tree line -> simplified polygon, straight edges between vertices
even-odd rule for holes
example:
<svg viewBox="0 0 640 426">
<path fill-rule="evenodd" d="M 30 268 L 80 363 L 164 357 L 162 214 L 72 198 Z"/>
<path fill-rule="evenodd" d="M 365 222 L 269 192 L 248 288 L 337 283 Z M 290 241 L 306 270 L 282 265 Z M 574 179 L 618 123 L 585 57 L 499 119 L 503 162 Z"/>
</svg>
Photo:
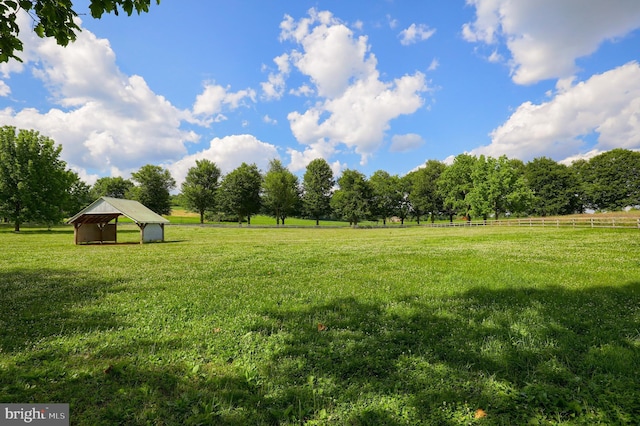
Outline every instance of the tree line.
<svg viewBox="0 0 640 426">
<path fill-rule="evenodd" d="M 244 163 L 224 176 L 216 164 L 206 159 L 199 160 L 189 169 L 179 195 L 188 210 L 199 213 L 201 224 L 207 219 L 249 221 L 254 214 L 263 213 L 274 217 L 277 225 L 292 217 L 313 218 L 317 226 L 322 219 L 341 219 L 355 225 L 364 220 L 381 220 L 385 224 L 391 217 L 403 223 L 407 219 L 434 221 L 438 218 L 495 219 L 508 215 L 548 216 L 581 213 L 589 209 L 612 211 L 640 204 L 640 152 L 614 148 L 588 160 L 579 160 L 568 166 L 542 156 L 526 163 L 517 159 L 459 154 L 449 166 L 437 160 L 428 160 L 424 166 L 401 177 L 379 169 L 369 177 L 354 169 L 345 169 L 337 180 L 325 159 L 314 159 L 307 167 L 301 181 L 277 159 L 271 160 L 267 172 L 261 172 L 256 165 Z M 53 224 L 74 214 L 95 199 L 104 196 L 137 200 L 159 214 L 171 214 L 172 192 L 177 184 L 167 169 L 149 163 L 132 174 L 130 179 L 103 176 L 90 187 L 59 158 L 61 147 L 33 130 L 19 130 L 6 126 L 0 129 L 0 218 L 13 224 L 16 231 L 26 222 Z"/>
<path fill-rule="evenodd" d="M 315 219 L 317 226 L 322 218 L 345 220 L 355 225 L 364 220 L 381 221 L 385 224 L 391 217 L 403 223 L 406 219 L 434 221 L 438 218 L 489 219 L 511 215 L 526 216 L 550 216 L 582 213 L 589 209 L 613 211 L 629 206 L 640 206 L 640 153 L 623 149 L 615 149 L 586 160 L 579 160 L 568 166 L 543 156 L 526 163 L 505 157 L 457 155 L 450 166 L 435 160 L 428 160 L 424 166 L 403 176 L 392 175 L 382 169 L 367 177 L 357 170 L 345 169 L 337 180 L 325 159 L 316 159 L 309 163 L 301 181 L 277 159 L 271 160 L 267 171 L 262 173 L 255 164 L 242 164 L 224 177 L 216 164 L 206 159 L 198 160 L 188 171 L 179 196 L 187 209 L 199 213 L 201 224 L 207 218 L 218 221 L 225 220 L 250 221 L 253 215 L 261 213 L 274 217 L 276 224 L 284 224 L 288 217 L 303 217 Z M 124 184 L 137 189 L 131 181 L 109 177 L 98 180 L 93 188 L 95 195 L 126 196 L 127 191 L 107 191 L 108 185 Z M 167 186 L 162 193 L 166 208 L 160 213 L 165 214 L 170 210 L 169 191 L 175 187 Z M 168 171 L 156 167 L 155 174 L 165 176 L 163 182 L 172 182 Z M 133 176 L 141 182 L 139 172 Z"/>
<path fill-rule="evenodd" d="M 63 148 L 51 139 L 33 130 L 16 129 L 10 126 L 2 126 L 0 130 L 0 221 L 12 223 L 17 233 L 23 223 L 37 223 L 49 225 L 58 224 L 64 219 L 73 215 L 97 198 L 104 195 L 137 200 L 161 214 L 170 214 L 170 197 L 169 190 L 176 186 L 169 172 L 158 166 L 146 165 L 132 175 L 131 180 L 118 177 L 98 180 L 93 186 L 87 184 L 59 158 Z"/>
</svg>

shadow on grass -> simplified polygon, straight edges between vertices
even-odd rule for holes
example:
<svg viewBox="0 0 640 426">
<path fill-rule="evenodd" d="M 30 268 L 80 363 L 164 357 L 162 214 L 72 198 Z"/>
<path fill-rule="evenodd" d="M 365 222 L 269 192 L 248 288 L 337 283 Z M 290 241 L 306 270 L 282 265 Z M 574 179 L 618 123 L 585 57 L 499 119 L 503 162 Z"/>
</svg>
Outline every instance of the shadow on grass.
<svg viewBox="0 0 640 426">
<path fill-rule="evenodd" d="M 631 424 L 640 418 L 640 283 L 631 283 L 617 288 L 599 287 L 573 291 L 558 287 L 539 289 L 474 290 L 446 298 L 400 297 L 371 303 L 348 297 L 314 304 L 286 304 L 257 313 L 244 330 L 218 330 L 197 339 L 163 334 L 156 339 L 132 337 L 86 354 L 77 354 L 53 347 L 21 353 L 19 361 L 0 371 L 2 402 L 47 401 L 70 402 L 75 424 L 349 424 L 353 425 L 456 424 L 524 424 L 528 423 Z M 47 336 L 39 328 L 66 333 L 109 329 L 117 325 L 112 317 L 72 319 L 72 304 L 95 301 L 110 283 L 97 283 L 97 291 L 80 290 L 51 272 L 33 276 L 26 273 L 11 279 L 12 284 L 1 288 L 15 291 L 32 278 L 45 282 L 36 289 L 53 291 L 52 303 L 34 315 L 43 300 L 26 291 L 14 299 L 29 325 L 9 322 L 24 337 L 1 337 L 15 348 Z M 197 359 L 177 356 L 186 349 L 198 352 Z M 55 319 L 56 304 L 69 313 Z M 88 285 L 90 278 L 76 275 L 77 281 Z"/>
<path fill-rule="evenodd" d="M 51 228 L 41 227 L 43 226 L 35 227 L 21 227 L 17 233 L 14 230 L 13 225 L 9 226 L 5 225 L 0 225 L 0 233 L 11 233 L 26 235 L 63 235 L 68 234 L 73 235 L 73 227 L 69 226 L 65 227 L 59 226 L 55 226 Z"/>
<path fill-rule="evenodd" d="M 74 313 L 74 307 L 99 300 L 115 283 L 92 278 L 86 274 L 77 271 L 45 269 L 33 270 L 17 270 L 0 273 L 0 322 L 2 329 L 0 336 L 0 348 L 2 353 L 9 353 L 35 344 L 42 339 L 54 336 L 108 329 L 116 325 L 114 317 L 106 314 L 97 314 L 79 316 Z"/>
<path fill-rule="evenodd" d="M 364 303 L 354 299 L 342 299 L 300 309 L 270 311 L 253 327 L 255 332 L 280 342 L 263 371 L 267 381 L 283 392 L 273 402 L 277 413 L 302 413 L 294 420 L 317 419 L 332 411 L 337 416 L 333 421 L 349 424 L 457 424 L 473 421 L 476 415 L 493 424 L 553 423 L 574 421 L 582 423 L 630 424 L 640 419 L 640 284 L 633 283 L 619 288 L 596 288 L 574 291 L 561 288 L 492 290 L 476 289 L 448 299 L 428 301 L 410 297 L 384 304 Z"/>
</svg>

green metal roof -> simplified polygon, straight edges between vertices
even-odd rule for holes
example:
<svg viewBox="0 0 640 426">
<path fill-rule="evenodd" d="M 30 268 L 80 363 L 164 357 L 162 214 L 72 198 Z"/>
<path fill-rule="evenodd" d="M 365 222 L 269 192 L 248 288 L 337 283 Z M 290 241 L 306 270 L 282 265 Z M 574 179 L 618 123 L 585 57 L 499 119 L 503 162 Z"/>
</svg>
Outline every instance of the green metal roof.
<svg viewBox="0 0 640 426">
<path fill-rule="evenodd" d="M 107 222 L 120 215 L 124 215 L 136 223 L 142 224 L 147 223 L 169 223 L 169 220 L 157 214 L 137 201 L 107 197 L 101 197 L 71 218 L 67 223 L 76 223 Z"/>
</svg>

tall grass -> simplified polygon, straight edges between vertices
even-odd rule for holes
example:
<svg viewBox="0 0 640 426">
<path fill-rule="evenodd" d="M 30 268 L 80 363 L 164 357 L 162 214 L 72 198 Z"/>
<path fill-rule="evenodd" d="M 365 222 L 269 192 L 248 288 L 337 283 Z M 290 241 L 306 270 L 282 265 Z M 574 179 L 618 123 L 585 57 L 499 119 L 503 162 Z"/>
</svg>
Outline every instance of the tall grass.
<svg viewBox="0 0 640 426">
<path fill-rule="evenodd" d="M 594 424 L 637 423 L 640 415 L 640 239 L 638 230 L 495 228 L 291 229 L 166 227 L 167 243 L 139 245 L 137 228 L 121 226 L 118 244 L 74 246 L 70 228 L 32 229 L 16 234 L 0 227 L 0 402 L 70 402 L 72 424 L 441 424 Z"/>
</svg>

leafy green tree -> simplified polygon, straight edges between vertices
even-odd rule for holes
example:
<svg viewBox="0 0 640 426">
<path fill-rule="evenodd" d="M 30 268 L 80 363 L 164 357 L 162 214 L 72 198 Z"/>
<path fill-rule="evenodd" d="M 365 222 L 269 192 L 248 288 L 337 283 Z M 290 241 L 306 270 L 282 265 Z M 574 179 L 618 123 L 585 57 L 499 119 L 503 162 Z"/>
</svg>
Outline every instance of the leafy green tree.
<svg viewBox="0 0 640 426">
<path fill-rule="evenodd" d="M 413 210 L 410 199 L 410 195 L 412 184 L 411 177 L 409 174 L 400 178 L 398 183 L 400 196 L 398 207 L 396 213 L 401 222 L 401 225 L 404 225 L 404 221 L 410 216 Z"/>
<path fill-rule="evenodd" d="M 569 168 L 576 181 L 577 212 L 582 213 L 591 206 L 591 201 L 589 197 L 591 178 L 591 172 L 589 162 L 584 159 L 573 161 Z"/>
<path fill-rule="evenodd" d="M 471 175 L 472 181 L 472 189 L 467 195 L 466 200 L 469 204 L 471 208 L 471 214 L 482 217 L 485 222 L 492 211 L 492 191 L 490 179 L 492 178 L 491 164 L 483 154 L 476 161 Z"/>
<path fill-rule="evenodd" d="M 441 195 L 438 189 L 438 180 L 446 167 L 442 162 L 435 160 L 428 160 L 424 167 L 418 169 L 411 173 L 412 177 L 412 185 L 410 194 L 410 198 L 418 223 L 422 215 L 429 214 L 433 223 L 436 217 L 443 209 L 443 204 Z"/>
<path fill-rule="evenodd" d="M 362 173 L 358 171 L 350 169 L 345 169 L 338 181 L 339 189 L 335 191 L 331 200 L 331 205 L 336 214 L 355 226 L 362 220 L 371 216 L 371 205 L 373 196 L 370 184 Z"/>
<path fill-rule="evenodd" d="M 383 170 L 378 170 L 370 177 L 369 181 L 372 191 L 373 196 L 372 203 L 372 212 L 375 217 L 381 217 L 385 226 L 388 218 L 397 215 L 403 195 L 400 186 L 400 178 L 396 175 L 391 175 L 387 172 Z"/>
<path fill-rule="evenodd" d="M 102 177 L 95 182 L 92 188 L 91 193 L 94 199 L 104 196 L 115 198 L 124 198 L 134 185 L 131 180 L 120 177 Z"/>
<path fill-rule="evenodd" d="M 623 149 L 613 149 L 591 158 L 588 163 L 588 169 L 586 191 L 591 207 L 597 210 L 619 210 L 625 207 L 640 205 L 640 152 Z"/>
<path fill-rule="evenodd" d="M 182 193 L 178 193 L 180 194 L 172 194 L 170 198 L 172 207 L 177 207 L 181 209 L 188 210 L 187 205 L 186 199 Z"/>
<path fill-rule="evenodd" d="M 423 168 L 419 169 L 413 182 L 413 191 L 415 191 L 415 197 L 421 205 L 422 210 L 431 216 L 431 223 L 435 222 L 435 217 L 441 213 L 444 209 L 441 193 L 438 188 L 438 182 L 442 174 L 447 166 L 440 161 L 434 160 L 429 160 Z"/>
<path fill-rule="evenodd" d="M 127 197 L 138 201 L 156 213 L 162 215 L 169 215 L 171 212 L 171 204 L 170 191 L 175 188 L 176 184 L 169 171 L 159 166 L 149 164 L 141 167 L 137 172 L 132 173 L 132 178 L 138 185 L 131 189 Z"/>
<path fill-rule="evenodd" d="M 528 207 L 532 196 L 531 191 L 526 184 L 522 171 L 521 162 L 509 160 L 505 155 L 498 158 L 479 156 L 472 174 L 473 188 L 467 198 L 471 206 L 471 210 L 474 215 L 481 216 L 486 221 L 488 216 L 493 213 L 496 220 L 503 214 L 507 212 L 515 213 L 525 211 Z"/>
<path fill-rule="evenodd" d="M 200 213 L 200 224 L 204 223 L 204 217 L 205 211 L 214 209 L 216 205 L 216 198 L 221 172 L 217 165 L 213 162 L 207 159 L 196 160 L 196 166 L 190 168 L 184 181 L 181 186 L 181 190 L 186 202 L 187 209 Z"/>
<path fill-rule="evenodd" d="M 331 204 L 332 190 L 335 183 L 332 170 L 326 160 L 319 158 L 311 161 L 307 167 L 303 179 L 303 192 L 302 197 L 303 209 L 306 214 L 316 220 L 316 226 L 318 226 L 320 218 L 325 215 L 331 213 Z"/>
<path fill-rule="evenodd" d="M 463 214 L 469 220 L 471 220 L 470 213 L 471 207 L 467 198 L 473 187 L 472 172 L 475 166 L 476 157 L 466 154 L 460 154 L 454 158 L 453 163 L 444 170 L 440 176 L 438 182 L 438 188 L 443 201 L 443 210 L 449 217 L 450 222 L 453 222 L 453 216 L 457 214 Z"/>
<path fill-rule="evenodd" d="M 261 198 L 262 176 L 258 168 L 255 164 L 248 165 L 243 162 L 239 167 L 235 169 L 223 178 L 218 192 L 218 204 L 220 209 L 226 213 L 237 215 L 239 225 L 245 216 L 249 225 L 251 216 L 259 212 L 261 205 Z"/>
<path fill-rule="evenodd" d="M 21 224 L 27 222 L 56 223 L 61 221 L 64 216 L 69 197 L 69 192 L 77 175 L 66 169 L 66 163 L 59 158 L 62 149 L 61 145 L 55 145 L 54 141 L 32 130 L 17 130 L 13 127 L 5 126 L 0 129 L 0 215 L 13 222 L 15 231 L 19 233 Z"/>
<path fill-rule="evenodd" d="M 21 61 L 15 51 L 23 51 L 23 45 L 18 37 L 20 29 L 16 21 L 18 12 L 22 9 L 30 15 L 34 22 L 33 29 L 39 37 L 54 37 L 58 45 L 65 46 L 76 40 L 76 33 L 81 30 L 74 20 L 78 15 L 72 0 L 1 0 L 0 5 L 0 62 L 6 62 L 11 58 Z M 113 13 L 117 16 L 122 9 L 129 16 L 135 11 L 139 14 L 143 12 L 148 12 L 151 4 L 152 0 L 91 0 L 89 6 L 92 17 L 99 18 L 105 13 Z M 156 0 L 156 4 L 160 4 L 160 0 Z"/>
<path fill-rule="evenodd" d="M 286 218 L 298 211 L 301 201 L 301 197 L 298 179 L 296 176 L 283 166 L 280 160 L 275 159 L 270 161 L 268 170 L 264 178 L 262 203 L 264 208 L 268 213 L 276 218 L 277 226 L 281 221 L 284 226 Z"/>
<path fill-rule="evenodd" d="M 524 175 L 528 186 L 531 189 L 533 197 L 531 207 L 531 212 L 536 215 L 543 216 L 562 215 L 571 214 L 580 210 L 579 201 L 577 194 L 578 192 L 577 182 L 574 174 L 569 167 L 558 163 L 551 159 L 546 157 L 541 157 L 533 160 L 526 164 Z"/>
<path fill-rule="evenodd" d="M 506 197 L 506 207 L 505 212 L 517 215 L 528 213 L 531 209 L 532 204 L 534 199 L 534 195 L 527 183 L 525 175 L 526 167 L 525 163 L 519 159 L 509 159 L 505 156 L 507 163 L 507 175 L 510 180 L 508 193 Z"/>
<path fill-rule="evenodd" d="M 512 184 L 511 189 L 507 196 L 506 211 L 512 214 L 518 215 L 526 213 L 531 210 L 531 208 L 534 198 L 534 194 L 527 184 L 526 179 L 523 174 L 519 174 L 520 170 L 516 168 L 516 177 Z"/>
<path fill-rule="evenodd" d="M 83 208 L 90 204 L 94 199 L 92 195 L 91 187 L 81 180 L 79 176 L 74 172 L 69 170 L 67 173 L 69 174 L 68 179 L 69 177 L 70 186 L 67 192 L 67 203 L 65 206 L 64 213 L 65 217 L 71 217 Z"/>
<path fill-rule="evenodd" d="M 415 194 L 414 187 L 414 181 L 420 178 L 417 175 L 417 170 L 414 170 L 406 174 L 404 177 L 405 188 L 408 192 L 406 201 L 408 202 L 409 210 L 409 214 L 416 219 L 418 225 L 420 223 L 421 218 L 424 214 L 421 203 L 416 203 L 418 200 Z"/>
</svg>

